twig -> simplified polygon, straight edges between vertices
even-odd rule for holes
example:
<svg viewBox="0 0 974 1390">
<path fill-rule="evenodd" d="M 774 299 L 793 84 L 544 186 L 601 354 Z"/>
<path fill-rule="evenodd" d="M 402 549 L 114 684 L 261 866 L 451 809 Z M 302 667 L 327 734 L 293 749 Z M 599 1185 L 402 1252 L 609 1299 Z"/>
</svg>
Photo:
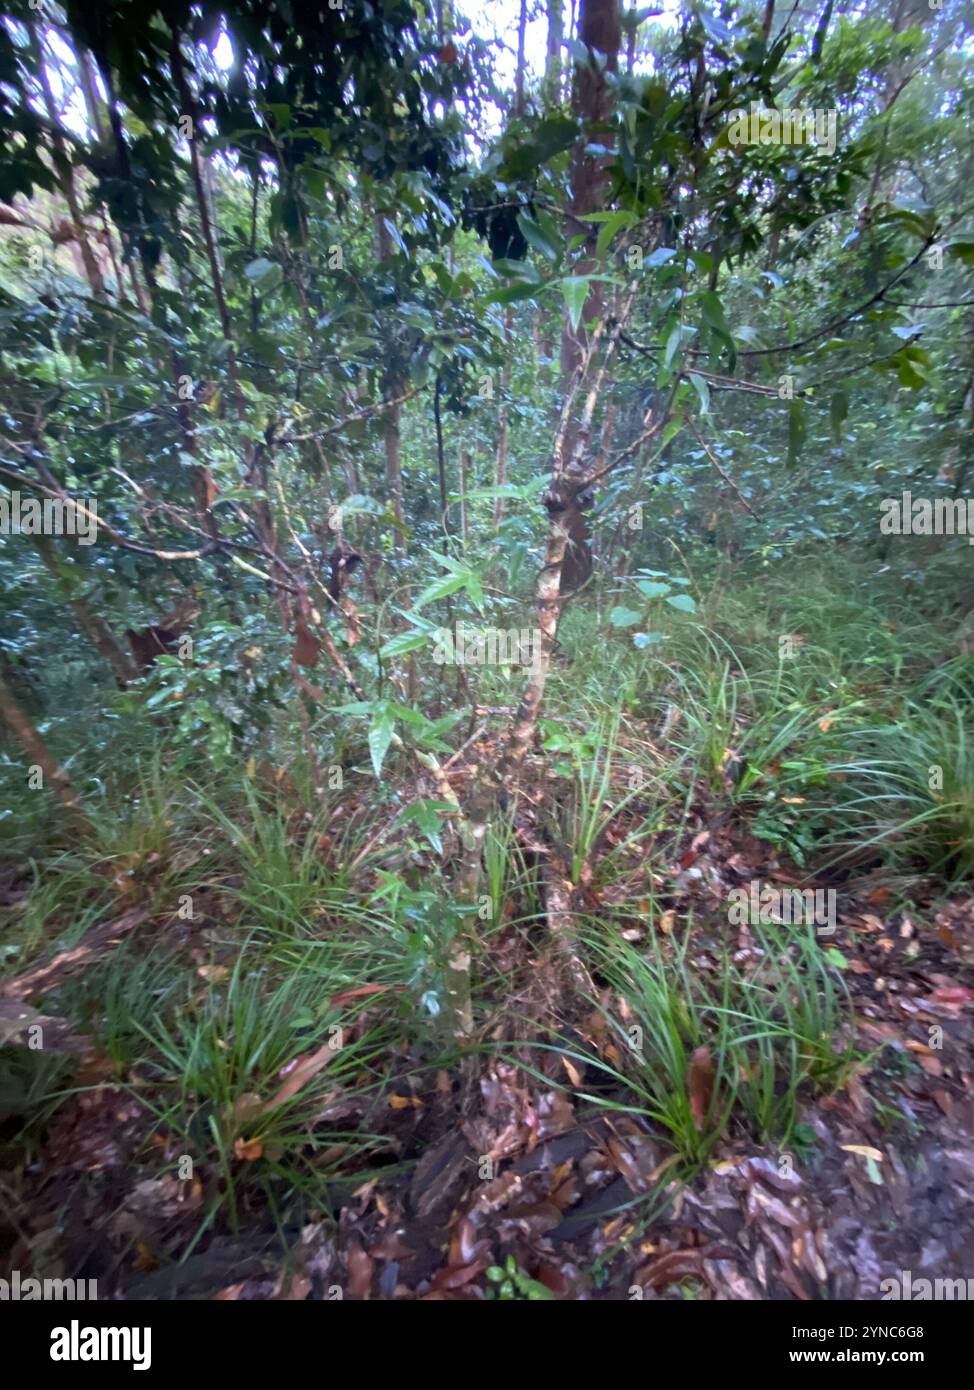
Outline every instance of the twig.
<svg viewBox="0 0 974 1390">
<path fill-rule="evenodd" d="M 283 445 L 319 440 L 342 431 L 351 424 L 400 405 L 417 395 L 420 389 L 417 387 L 397 397 L 375 403 L 322 430 L 282 437 L 276 442 Z"/>
<path fill-rule="evenodd" d="M 750 504 L 740 491 L 735 482 L 725 470 L 707 443 L 699 429 L 695 420 L 691 417 L 689 422 L 692 429 L 711 462 L 720 475 L 731 488 L 742 504 L 752 517 L 756 520 L 760 519 Z"/>
</svg>

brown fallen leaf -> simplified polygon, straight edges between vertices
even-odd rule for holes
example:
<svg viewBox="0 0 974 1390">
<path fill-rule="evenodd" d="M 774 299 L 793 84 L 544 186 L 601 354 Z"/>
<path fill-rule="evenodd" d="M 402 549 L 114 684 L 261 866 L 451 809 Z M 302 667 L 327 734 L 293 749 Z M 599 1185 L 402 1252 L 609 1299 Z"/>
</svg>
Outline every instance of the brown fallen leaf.
<svg viewBox="0 0 974 1390">
<path fill-rule="evenodd" d="M 335 1053 L 330 1041 L 321 1047 L 290 1064 L 286 1081 L 262 1108 L 262 1113 L 266 1113 L 278 1107 L 290 1099 L 312 1078 L 326 1066 Z"/>
<path fill-rule="evenodd" d="M 579 1089 L 582 1084 L 582 1077 L 578 1070 L 568 1058 L 560 1054 L 561 1060 L 574 1088 Z"/>
<path fill-rule="evenodd" d="M 932 996 L 933 1001 L 950 1009 L 960 1008 L 974 1001 L 974 990 L 961 986 L 942 986 L 935 989 Z"/>
<path fill-rule="evenodd" d="M 687 1249 L 670 1252 L 660 1256 L 636 1270 L 633 1276 L 634 1283 L 657 1290 L 689 1277 L 696 1277 L 709 1284 L 708 1276 L 705 1268 L 703 1251 L 698 1249 Z"/>
<path fill-rule="evenodd" d="M 139 1240 L 136 1244 L 136 1251 L 133 1266 L 138 1272 L 150 1272 L 159 1268 L 159 1259 L 145 1241 Z"/>
<path fill-rule="evenodd" d="M 442 1269 L 435 1276 L 432 1282 L 432 1288 L 436 1291 L 442 1291 L 460 1288 L 470 1283 L 492 1264 L 489 1250 L 472 1264 L 460 1267 Z"/>
<path fill-rule="evenodd" d="M 330 997 L 330 1004 L 337 1007 L 356 999 L 391 990 L 400 990 L 403 986 L 394 986 L 382 984 L 369 984 L 339 992 Z"/>
<path fill-rule="evenodd" d="M 218 982 L 226 977 L 229 973 L 229 967 L 225 965 L 202 965 L 197 968 L 197 974 L 203 979 L 208 982 Z"/>
<path fill-rule="evenodd" d="M 865 1158 L 870 1158 L 877 1162 L 881 1162 L 885 1159 L 882 1152 L 872 1146 L 848 1144 L 838 1146 L 845 1151 L 856 1154 Z"/>
<path fill-rule="evenodd" d="M 953 1099 L 948 1091 L 941 1088 L 937 1088 L 931 1093 L 934 1100 L 943 1113 L 947 1116 L 951 1114 L 953 1107 Z"/>
<path fill-rule="evenodd" d="M 411 1108 L 422 1108 L 422 1102 L 419 1098 L 414 1096 L 408 1097 L 401 1096 L 397 1094 L 389 1095 L 388 1102 L 389 1108 L 395 1111 L 399 1111 Z"/>
<path fill-rule="evenodd" d="M 280 1290 L 274 1296 L 277 1301 L 306 1301 L 311 1291 L 312 1282 L 305 1274 L 295 1274 L 282 1277 Z"/>
<path fill-rule="evenodd" d="M 263 1142 L 258 1138 L 247 1140 L 239 1137 L 234 1144 L 234 1152 L 236 1157 L 243 1161 L 252 1161 L 260 1158 L 263 1154 Z"/>
<path fill-rule="evenodd" d="M 715 1077 L 715 1069 L 710 1050 L 707 1046 L 697 1047 L 691 1057 L 687 1083 L 691 1113 L 698 1130 L 703 1128 L 712 1100 Z"/>
<path fill-rule="evenodd" d="M 346 1256 L 349 1278 L 349 1291 L 355 1299 L 370 1300 L 373 1269 L 373 1261 L 357 1241 L 350 1241 Z"/>
</svg>

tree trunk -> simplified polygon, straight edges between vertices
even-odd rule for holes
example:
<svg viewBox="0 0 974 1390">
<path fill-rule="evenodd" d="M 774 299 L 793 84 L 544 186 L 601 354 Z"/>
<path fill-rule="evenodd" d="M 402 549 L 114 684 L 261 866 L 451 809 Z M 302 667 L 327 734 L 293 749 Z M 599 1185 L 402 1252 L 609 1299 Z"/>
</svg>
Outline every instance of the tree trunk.
<svg viewBox="0 0 974 1390">
<path fill-rule="evenodd" d="M 463 545 L 466 549 L 469 540 L 467 495 L 469 487 L 469 479 L 471 463 L 471 455 L 465 451 L 461 451 L 460 460 L 460 532 Z"/>
<path fill-rule="evenodd" d="M 521 0 L 518 27 L 517 56 L 514 105 L 513 113 L 516 118 L 522 117 L 525 113 L 525 40 L 527 13 L 527 0 Z"/>
<path fill-rule="evenodd" d="M 36 25 L 30 30 L 32 51 L 37 63 L 37 73 L 51 129 L 55 169 L 59 186 L 66 202 L 75 233 L 85 275 L 94 298 L 102 301 L 106 299 L 105 286 L 97 260 L 88 237 L 88 230 L 83 219 L 75 188 L 71 163 L 66 144 L 60 129 L 60 120 L 46 68 L 42 41 Z"/>
<path fill-rule="evenodd" d="M 583 138 L 577 142 L 572 154 L 570 207 L 567 229 L 568 236 L 585 235 L 585 251 L 573 272 L 580 276 L 592 274 L 599 268 L 595 253 L 598 227 L 581 219 L 603 208 L 608 182 L 608 157 L 590 154 L 589 143 L 606 144 L 605 134 L 594 129 L 608 120 L 611 112 L 611 93 L 605 73 L 617 71 L 621 31 L 617 0 L 583 0 L 579 23 L 579 42 L 605 56 L 605 69 L 588 63 L 575 65 L 572 105 L 582 124 Z M 584 508 L 592 501 L 581 496 L 568 469 L 559 499 L 569 546 L 561 576 L 561 593 L 572 592 L 586 582 L 592 571 L 591 534 Z M 592 326 L 602 319 L 606 301 L 601 281 L 592 281 L 583 315 L 576 331 L 566 315 L 563 324 L 560 357 L 563 393 L 567 394 L 585 354 Z M 576 423 L 569 418 L 564 450 L 566 459 L 573 460 L 576 453 Z"/>
<path fill-rule="evenodd" d="M 138 672 L 106 621 L 91 609 L 78 591 L 78 578 L 57 554 L 49 537 L 38 535 L 33 538 L 38 554 L 56 582 L 58 588 L 74 613 L 82 630 L 110 667 L 120 688 L 137 678 Z"/>
<path fill-rule="evenodd" d="M 509 306 L 505 316 L 505 344 L 507 348 L 501 380 L 502 400 L 500 410 L 498 443 L 495 474 L 495 486 L 498 490 L 506 484 L 509 434 L 509 421 L 508 398 L 512 376 L 511 367 L 511 342 L 513 322 L 513 311 Z M 503 520 L 505 508 L 505 497 L 495 496 L 493 520 L 494 529 L 498 530 Z"/>
<path fill-rule="evenodd" d="M 94 66 L 90 53 L 86 50 L 81 50 L 77 53 L 79 68 L 80 82 L 87 110 L 88 119 L 99 143 L 103 143 L 107 139 L 94 78 Z"/>
<path fill-rule="evenodd" d="M 483 840 L 499 792 L 512 792 L 537 729 L 562 605 L 561 580 L 571 528 L 564 516 L 570 505 L 577 510 L 576 481 L 584 481 L 587 470 L 581 462 L 590 440 L 594 418 L 617 337 L 630 312 L 636 293 L 631 291 L 610 331 L 590 313 L 583 334 L 574 334 L 566 314 L 563 333 L 564 356 L 569 366 L 552 454 L 552 476 L 545 502 L 550 517 L 543 564 L 536 583 L 537 632 L 525 691 L 500 758 L 494 766 L 482 768 L 470 790 L 464 828 L 464 854 L 457 891 L 463 903 L 476 902 Z M 583 0 L 581 35 L 589 45 L 604 52 L 610 66 L 617 61 L 620 32 L 616 0 Z M 585 150 L 590 138 L 584 130 L 573 157 L 572 207 L 575 214 L 596 209 L 605 192 L 605 169 Z M 576 105 L 587 120 L 606 119 L 611 109 L 602 71 L 577 70 Z M 549 895 L 549 923 L 578 988 L 587 988 L 584 968 L 575 955 L 564 903 Z M 451 986 L 460 993 L 461 976 L 470 966 L 458 946 Z"/>
<path fill-rule="evenodd" d="M 385 478 L 388 498 L 397 524 L 393 542 L 395 550 L 403 550 L 405 544 L 403 494 L 401 462 L 400 406 L 396 404 L 383 413 L 383 432 L 385 455 Z M 392 253 L 392 238 L 385 224 L 385 217 L 381 212 L 376 215 L 377 253 L 380 261 L 387 259 Z M 400 383 L 390 378 L 385 383 L 384 396 L 387 401 L 400 394 Z"/>
<path fill-rule="evenodd" d="M 442 379 L 437 375 L 434 391 L 434 419 L 440 511 L 439 521 L 444 533 L 444 552 L 449 549 L 447 539 L 450 529 L 448 510 L 448 489 L 447 489 L 441 403 L 442 399 Z"/>
<path fill-rule="evenodd" d="M 574 147 L 571 165 L 571 191 L 567 231 L 569 237 L 584 235 L 585 254 L 578 263 L 574 273 L 581 275 L 593 273 L 597 267 L 595 256 L 598 226 L 580 220 L 587 214 L 601 210 L 608 184 L 608 165 L 612 156 L 597 156 L 589 152 L 589 141 L 595 142 L 596 132 L 590 128 L 606 122 L 611 112 L 611 92 L 604 74 L 617 71 L 621 33 L 617 0 L 582 0 L 578 41 L 605 56 L 605 69 L 587 64 L 575 64 L 572 99 L 573 111 L 583 124 L 583 137 Z M 590 289 L 583 319 L 576 333 L 566 316 L 563 327 L 561 359 L 563 382 L 567 379 L 581 360 L 590 326 L 601 317 L 604 301 L 604 289 L 597 281 Z M 604 133 L 599 132 L 597 143 L 605 144 Z"/>
<path fill-rule="evenodd" d="M 186 79 L 181 49 L 181 36 L 178 28 L 173 28 L 170 52 L 172 72 L 183 114 L 191 119 L 192 129 L 189 141 L 190 155 L 190 169 L 198 214 L 211 275 L 211 281 L 223 338 L 226 344 L 228 371 L 235 393 L 238 394 L 236 354 L 231 322 L 225 294 L 213 226 L 204 186 L 201 157 L 198 150 L 199 118 L 195 101 Z"/>
<path fill-rule="evenodd" d="M 548 25 L 546 62 L 543 86 L 543 97 L 546 105 L 559 105 L 561 98 L 562 75 L 561 56 L 561 48 L 563 40 L 563 8 L 564 0 L 548 0 Z"/>
<path fill-rule="evenodd" d="M 79 798 L 71 784 L 67 774 L 47 747 L 36 727 L 20 706 L 0 672 L 0 717 L 20 744 L 30 765 L 40 768 L 44 780 L 80 828 L 88 828 L 88 823 Z"/>
<path fill-rule="evenodd" d="M 638 10 L 638 0 L 631 0 L 630 13 L 632 20 L 628 28 L 626 44 L 626 67 L 627 73 L 632 73 L 635 63 L 636 37 L 637 28 L 635 17 Z"/>
</svg>

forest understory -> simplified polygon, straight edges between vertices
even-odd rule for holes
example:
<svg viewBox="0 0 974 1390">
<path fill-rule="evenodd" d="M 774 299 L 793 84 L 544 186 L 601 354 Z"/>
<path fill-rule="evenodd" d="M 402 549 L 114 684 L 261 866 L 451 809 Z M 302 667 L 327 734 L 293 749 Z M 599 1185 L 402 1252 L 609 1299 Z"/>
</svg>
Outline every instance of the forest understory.
<svg viewBox="0 0 974 1390">
<path fill-rule="evenodd" d="M 0 1281 L 93 1280 L 104 1301 L 871 1301 L 950 1281 L 974 1291 L 974 501 L 972 6 L 965 0 L 814 4 L 501 0 L 469 18 L 447 1 L 158 3 L 24 2 L 0 15 Z"/>
<path fill-rule="evenodd" d="M 340 794 L 312 786 L 300 750 L 197 784 L 191 757 L 153 738 L 138 776 L 115 772 L 89 839 L 25 849 L 4 875 L 4 1036 L 43 1023 L 44 1051 L 12 1050 L 4 1087 L 6 1235 L 11 1266 L 88 1279 L 127 1298 L 328 1298 L 481 1297 L 645 1298 L 877 1298 L 888 1269 L 966 1278 L 970 1259 L 974 904 L 963 885 L 929 872 L 931 853 L 955 854 L 967 827 L 946 816 L 920 854 L 909 832 L 849 833 L 849 805 L 876 793 L 863 751 L 883 719 L 894 738 L 905 697 L 889 695 L 886 676 L 917 612 L 881 626 L 864 607 L 861 631 L 887 628 L 880 647 L 828 651 L 825 580 L 810 589 L 823 631 L 769 678 L 751 674 L 762 647 L 734 655 L 715 591 L 713 623 L 693 634 L 694 660 L 633 664 L 620 640 L 612 672 L 582 675 L 590 619 L 568 620 L 550 706 L 512 805 L 492 823 L 484 854 L 484 904 L 451 920 L 457 845 L 446 814 L 420 826 L 395 808 L 428 799 L 432 788 L 397 768 L 387 803 L 377 807 L 364 739 L 342 751 L 350 773 Z M 728 897 L 752 884 L 835 893 L 834 927 L 728 919 Z M 436 1005 L 454 932 L 473 943 L 476 1022 L 461 1056 Z M 460 801 L 480 764 L 497 758 L 511 710 L 496 698 L 442 766 Z M 918 703 L 946 678 L 971 679 L 967 658 L 915 674 Z M 573 939 L 566 950 L 551 919 L 553 880 L 563 891 Z M 819 832 L 810 846 L 797 838 L 810 819 Z M 190 1179 L 178 1176 L 184 1155 L 197 1155 Z M 709 651 L 711 682 L 695 688 Z M 935 706 L 927 733 L 945 735 Z"/>
</svg>

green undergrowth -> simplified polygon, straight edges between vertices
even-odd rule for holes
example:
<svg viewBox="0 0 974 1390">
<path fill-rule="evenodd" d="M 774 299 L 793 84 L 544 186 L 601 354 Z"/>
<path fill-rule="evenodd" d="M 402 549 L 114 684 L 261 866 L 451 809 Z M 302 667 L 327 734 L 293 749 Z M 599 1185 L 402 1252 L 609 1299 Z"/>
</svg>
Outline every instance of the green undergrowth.
<svg viewBox="0 0 974 1390">
<path fill-rule="evenodd" d="M 834 960 L 802 929 L 753 928 L 753 954 L 739 961 L 726 943 L 698 955 L 692 919 L 682 935 L 658 935 L 658 890 L 690 832 L 727 820 L 792 863 L 839 885 L 859 871 L 889 872 L 942 896 L 966 882 L 974 861 L 973 658 L 951 651 L 948 615 L 859 568 L 813 566 L 736 581 L 733 591 L 689 574 L 693 609 L 656 606 L 660 640 L 642 649 L 605 617 L 628 588 L 621 580 L 566 610 L 525 798 L 494 816 L 485 843 L 479 901 L 461 904 L 435 820 L 411 810 L 418 796 L 395 749 L 376 780 L 364 738 L 324 709 L 314 721 L 319 787 L 292 723 L 275 725 L 261 750 L 211 764 L 163 721 L 147 726 L 120 714 L 66 756 L 94 823 L 89 836 L 69 839 L 41 799 L 1 770 L 12 813 L 3 821 L 6 894 L 0 913 L 0 971 L 9 978 L 132 909 L 145 920 L 122 945 L 33 1003 L 84 1032 L 139 1108 L 132 1162 L 138 1175 L 176 1174 L 187 1155 L 202 1183 L 199 1204 L 180 1236 L 183 1255 L 209 1230 L 238 1227 L 259 1210 L 283 1226 L 311 1210 L 332 1211 L 335 1195 L 370 1171 L 390 1173 L 417 1154 L 399 1135 L 397 1116 L 418 1106 L 439 1072 L 459 1087 L 460 1061 L 443 1009 L 448 957 L 459 935 L 470 945 L 478 1035 L 500 1050 L 524 1034 L 518 994 L 545 939 L 543 883 L 523 815 L 589 896 L 577 908 L 582 957 L 606 991 L 605 1026 L 616 1051 L 579 1055 L 598 1082 L 580 1100 L 641 1115 L 689 1170 L 711 1159 L 731 1136 L 779 1149 L 802 1148 L 801 1102 L 841 1087 L 855 1066 L 849 998 Z M 0 1147 L 8 1165 L 37 1162 L 56 1108 L 81 1093 L 74 1058 L 0 1048 Z M 492 700 L 510 705 L 519 687 L 517 674 L 493 677 Z M 328 1058 L 288 1094 L 286 1078 L 324 1048 Z M 634 916 L 648 929 L 638 945 L 621 934 Z"/>
</svg>

